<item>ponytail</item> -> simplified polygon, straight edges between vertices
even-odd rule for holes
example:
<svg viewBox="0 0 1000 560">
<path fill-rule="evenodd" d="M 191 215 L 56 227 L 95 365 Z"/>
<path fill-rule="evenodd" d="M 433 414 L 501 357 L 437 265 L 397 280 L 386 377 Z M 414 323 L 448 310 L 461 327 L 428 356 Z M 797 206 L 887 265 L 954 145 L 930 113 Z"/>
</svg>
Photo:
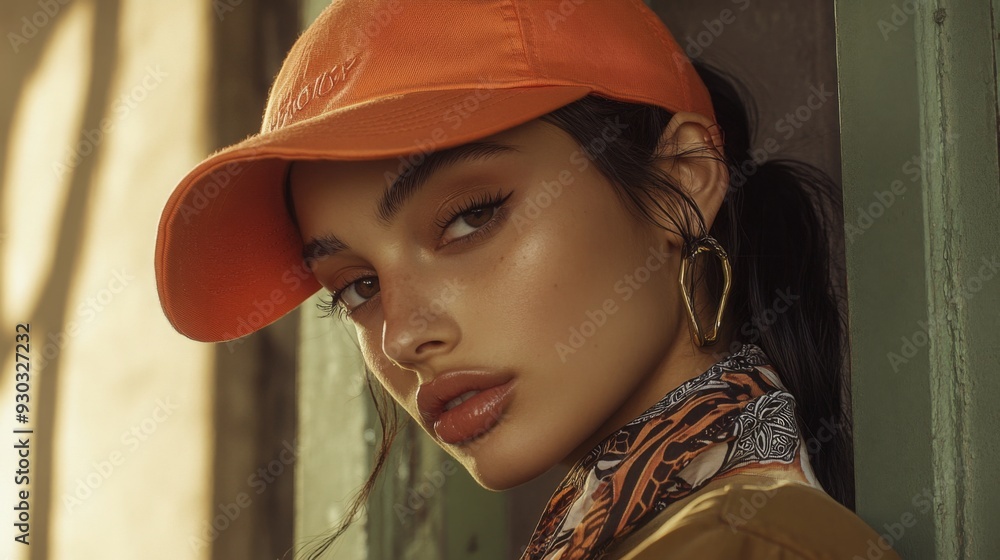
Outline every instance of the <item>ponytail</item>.
<svg viewBox="0 0 1000 560">
<path fill-rule="evenodd" d="M 718 122 L 726 134 L 726 156 L 730 164 L 730 191 L 710 232 L 729 251 L 733 272 L 733 285 L 727 319 L 734 341 L 755 343 L 764 350 L 797 403 L 797 416 L 815 474 L 827 493 L 854 511 L 853 449 L 850 411 L 846 405 L 847 385 L 844 374 L 846 325 L 835 293 L 831 263 L 831 232 L 843 231 L 836 227 L 841 211 L 838 186 L 822 171 L 806 163 L 789 160 L 761 160 L 762 151 L 753 151 L 751 143 L 755 113 L 749 97 L 718 72 L 696 65 L 712 96 Z"/>
</svg>

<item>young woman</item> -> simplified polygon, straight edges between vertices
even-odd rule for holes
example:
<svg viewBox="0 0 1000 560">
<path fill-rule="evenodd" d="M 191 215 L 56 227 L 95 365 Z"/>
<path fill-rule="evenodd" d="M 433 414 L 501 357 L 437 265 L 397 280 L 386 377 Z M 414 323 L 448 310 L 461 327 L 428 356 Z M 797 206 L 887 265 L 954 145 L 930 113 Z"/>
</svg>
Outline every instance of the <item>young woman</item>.
<svg viewBox="0 0 1000 560">
<path fill-rule="evenodd" d="M 534 559 L 631 558 L 897 558 L 883 539 L 854 514 L 850 418 L 843 401 L 843 330 L 828 266 L 829 180 L 805 164 L 753 160 L 748 117 L 735 87 L 704 67 L 694 68 L 660 21 L 639 0 L 336 1 L 295 44 L 272 88 L 262 132 L 205 160 L 178 186 L 163 213 L 157 247 L 157 279 L 164 311 L 179 332 L 197 340 L 222 341 L 242 336 L 276 320 L 323 287 L 327 311 L 355 326 L 374 391 L 385 391 L 483 486 L 497 491 L 521 485 L 560 463 L 571 469 L 548 503 L 522 558 Z M 351 522 L 382 466 L 394 433 L 387 418 L 377 468 L 345 521 L 311 556 L 318 557 Z"/>
</svg>

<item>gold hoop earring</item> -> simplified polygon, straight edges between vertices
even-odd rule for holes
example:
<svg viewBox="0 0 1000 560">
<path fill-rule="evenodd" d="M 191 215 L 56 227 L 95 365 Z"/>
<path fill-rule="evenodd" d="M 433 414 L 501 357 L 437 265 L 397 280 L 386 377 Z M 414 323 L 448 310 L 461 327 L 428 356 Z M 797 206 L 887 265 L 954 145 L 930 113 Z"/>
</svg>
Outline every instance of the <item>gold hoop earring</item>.
<svg viewBox="0 0 1000 560">
<path fill-rule="evenodd" d="M 679 281 L 684 302 L 696 344 L 700 347 L 715 344 L 721 327 L 721 321 L 731 286 L 731 269 L 727 253 L 717 241 L 712 236 L 706 236 L 694 242 L 689 254 L 681 259 Z M 687 287 L 687 278 L 689 267 L 693 265 L 698 255 L 709 251 L 715 254 L 722 266 L 724 279 L 723 289 L 715 319 L 713 331 L 709 335 L 704 334 L 695 313 L 694 306 L 694 299 Z"/>
</svg>

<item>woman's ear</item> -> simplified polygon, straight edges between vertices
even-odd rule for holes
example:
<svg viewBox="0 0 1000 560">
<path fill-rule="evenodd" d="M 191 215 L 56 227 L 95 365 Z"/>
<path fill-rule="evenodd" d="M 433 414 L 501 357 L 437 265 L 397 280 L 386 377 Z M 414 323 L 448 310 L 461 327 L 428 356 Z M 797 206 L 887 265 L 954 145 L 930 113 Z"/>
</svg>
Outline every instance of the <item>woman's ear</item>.
<svg viewBox="0 0 1000 560">
<path fill-rule="evenodd" d="M 671 177 L 677 185 L 684 189 L 698 206 L 705 220 L 706 231 L 710 229 L 725 197 L 729 182 L 728 168 L 724 161 L 723 138 L 721 128 L 705 115 L 689 112 L 679 112 L 674 115 L 662 134 L 659 143 L 659 155 L 664 158 L 660 164 L 661 169 Z"/>
</svg>

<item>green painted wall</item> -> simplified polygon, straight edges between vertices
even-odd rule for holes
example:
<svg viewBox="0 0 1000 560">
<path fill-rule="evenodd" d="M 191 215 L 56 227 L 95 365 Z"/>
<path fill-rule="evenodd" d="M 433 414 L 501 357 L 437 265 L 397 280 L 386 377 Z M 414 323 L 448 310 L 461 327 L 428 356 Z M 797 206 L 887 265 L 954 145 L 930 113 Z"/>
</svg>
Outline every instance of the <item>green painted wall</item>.
<svg viewBox="0 0 1000 560">
<path fill-rule="evenodd" d="M 892 541 L 904 558 L 1000 558 L 998 487 L 993 469 L 1000 459 L 995 402 L 1000 396 L 1000 378 L 994 373 L 1000 357 L 1000 190 L 998 183 L 996 40 L 991 2 L 979 0 L 837 1 L 837 13 L 844 188 L 859 514 Z"/>
</svg>

